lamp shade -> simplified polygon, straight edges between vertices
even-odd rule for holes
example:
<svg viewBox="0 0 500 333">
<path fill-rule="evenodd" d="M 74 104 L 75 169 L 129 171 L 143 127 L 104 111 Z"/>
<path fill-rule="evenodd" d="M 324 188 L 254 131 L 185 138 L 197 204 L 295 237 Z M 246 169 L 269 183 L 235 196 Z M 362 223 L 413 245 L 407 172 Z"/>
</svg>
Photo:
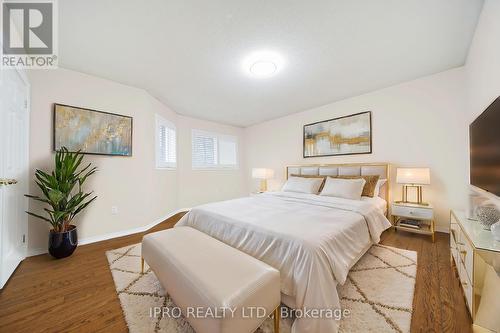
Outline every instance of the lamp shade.
<svg viewBox="0 0 500 333">
<path fill-rule="evenodd" d="M 252 178 L 261 179 L 269 179 L 273 177 L 274 175 L 274 171 L 273 169 L 261 168 L 253 168 L 252 171 Z"/>
<path fill-rule="evenodd" d="M 407 184 L 426 185 L 430 185 L 430 168 L 397 168 L 396 182 L 399 184 Z"/>
</svg>

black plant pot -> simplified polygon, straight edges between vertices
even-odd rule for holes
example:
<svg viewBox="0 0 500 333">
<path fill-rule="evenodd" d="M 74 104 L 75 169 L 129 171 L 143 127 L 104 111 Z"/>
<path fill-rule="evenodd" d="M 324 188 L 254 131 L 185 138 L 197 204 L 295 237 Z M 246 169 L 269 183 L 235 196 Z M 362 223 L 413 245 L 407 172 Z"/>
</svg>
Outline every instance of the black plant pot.
<svg viewBox="0 0 500 333">
<path fill-rule="evenodd" d="M 49 233 L 49 246 L 48 250 L 51 255 L 55 258 L 59 259 L 64 258 L 69 256 L 73 253 L 76 248 L 78 243 L 76 226 L 70 224 L 70 230 L 63 232 L 54 232 L 52 229 Z"/>
</svg>

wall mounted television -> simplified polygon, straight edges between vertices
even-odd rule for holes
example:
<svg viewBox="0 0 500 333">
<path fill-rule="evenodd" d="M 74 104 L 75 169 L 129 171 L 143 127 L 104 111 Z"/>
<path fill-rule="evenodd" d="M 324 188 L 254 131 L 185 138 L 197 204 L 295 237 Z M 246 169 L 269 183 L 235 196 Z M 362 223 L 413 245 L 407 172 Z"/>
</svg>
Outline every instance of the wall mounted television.
<svg viewBox="0 0 500 333">
<path fill-rule="evenodd" d="M 469 129 L 470 155 L 470 184 L 481 189 L 500 197 L 500 97 L 498 97 L 489 107 L 470 124 Z"/>
</svg>

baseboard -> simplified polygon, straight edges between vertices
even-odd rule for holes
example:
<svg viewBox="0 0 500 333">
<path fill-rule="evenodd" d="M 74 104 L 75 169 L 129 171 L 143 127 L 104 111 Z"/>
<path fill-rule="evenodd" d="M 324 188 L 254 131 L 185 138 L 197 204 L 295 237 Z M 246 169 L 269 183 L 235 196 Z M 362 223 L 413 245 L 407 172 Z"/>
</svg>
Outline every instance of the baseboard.
<svg viewBox="0 0 500 333">
<path fill-rule="evenodd" d="M 38 255 L 43 254 L 48 252 L 47 248 L 28 248 L 27 251 L 26 257 L 29 257 Z"/>
<path fill-rule="evenodd" d="M 80 245 L 84 245 L 106 240 L 125 236 L 146 231 L 162 222 L 175 215 L 179 213 L 184 212 L 189 210 L 189 208 L 182 208 L 169 213 L 166 215 L 161 217 L 149 224 L 145 226 L 129 229 L 111 233 L 79 239 L 78 244 Z"/>
<path fill-rule="evenodd" d="M 182 212 L 189 211 L 191 208 L 182 208 L 169 213 L 157 219 L 148 225 L 130 229 L 115 232 L 106 234 L 83 238 L 78 240 L 78 245 L 84 245 L 102 241 L 120 237 L 127 236 L 132 234 L 144 232 L 148 230 L 171 217 L 177 214 Z M 27 257 L 43 254 L 48 252 L 46 248 L 34 248 L 32 249 L 28 249 L 27 253 Z"/>
</svg>

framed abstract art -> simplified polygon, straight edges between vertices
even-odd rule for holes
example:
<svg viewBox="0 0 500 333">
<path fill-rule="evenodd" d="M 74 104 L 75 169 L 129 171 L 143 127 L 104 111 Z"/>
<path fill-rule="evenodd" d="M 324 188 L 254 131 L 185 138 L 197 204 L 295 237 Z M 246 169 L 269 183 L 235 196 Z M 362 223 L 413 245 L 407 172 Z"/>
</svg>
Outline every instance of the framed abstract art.
<svg viewBox="0 0 500 333">
<path fill-rule="evenodd" d="M 304 125 L 303 132 L 303 157 L 306 158 L 312 157 L 331 156 L 359 154 L 367 154 L 372 153 L 371 111 L 364 112 Z"/>
<path fill-rule="evenodd" d="M 132 137 L 133 121 L 132 117 L 89 109 L 66 105 L 54 103 L 53 120 L 53 147 L 55 151 L 65 147 L 70 151 L 80 151 L 86 154 L 108 155 L 115 156 L 132 156 Z"/>
</svg>

